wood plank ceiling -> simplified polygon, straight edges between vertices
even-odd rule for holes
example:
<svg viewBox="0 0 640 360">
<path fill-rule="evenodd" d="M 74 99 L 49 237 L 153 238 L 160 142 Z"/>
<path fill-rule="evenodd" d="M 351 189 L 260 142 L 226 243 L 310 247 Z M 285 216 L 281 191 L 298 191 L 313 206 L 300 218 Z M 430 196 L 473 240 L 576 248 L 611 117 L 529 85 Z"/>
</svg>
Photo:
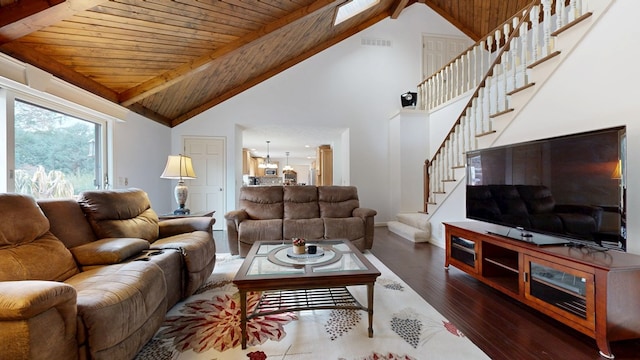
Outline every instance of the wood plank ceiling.
<svg viewBox="0 0 640 360">
<path fill-rule="evenodd" d="M 173 127 L 360 31 L 388 17 L 396 19 L 407 6 L 429 6 L 475 41 L 481 38 L 528 4 L 531 0 L 381 0 L 377 5 L 336 26 L 332 25 L 337 8 L 345 0 L 40 0 L 0 0 L 0 52 L 42 69 L 68 82 L 168 126 Z"/>
</svg>

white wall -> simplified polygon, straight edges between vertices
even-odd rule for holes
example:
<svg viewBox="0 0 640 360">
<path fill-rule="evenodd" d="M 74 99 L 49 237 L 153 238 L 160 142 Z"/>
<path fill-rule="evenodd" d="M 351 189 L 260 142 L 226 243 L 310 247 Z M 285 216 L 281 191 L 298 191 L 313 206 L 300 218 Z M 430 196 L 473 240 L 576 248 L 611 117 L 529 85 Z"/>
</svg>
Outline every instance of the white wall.
<svg viewBox="0 0 640 360">
<path fill-rule="evenodd" d="M 636 65 L 640 50 L 637 46 L 631 46 L 640 36 L 640 29 L 636 25 L 635 15 L 640 12 L 640 2 L 633 0 L 617 0 L 600 19 L 598 23 L 560 66 L 494 145 L 500 145 L 622 125 L 627 127 L 628 147 L 627 151 L 628 163 L 627 181 L 629 185 L 627 193 L 628 252 L 640 254 L 640 222 L 636 221 L 640 214 L 640 188 L 634 185 L 640 183 L 640 122 L 637 118 L 640 113 L 640 103 L 636 98 L 640 81 L 640 68 Z M 438 218 L 452 221 L 464 219 L 464 205 L 439 213 Z M 436 238 L 435 242 L 442 244 L 442 238 Z M 440 226 L 436 221 L 433 226 Z"/>
<path fill-rule="evenodd" d="M 389 120 L 390 131 L 389 138 L 389 152 L 390 165 L 388 172 L 390 183 L 389 193 L 390 199 L 390 212 L 394 215 L 401 212 L 410 212 L 423 211 L 424 162 L 429 157 L 428 128 L 428 113 L 424 111 L 404 109 Z"/>
<path fill-rule="evenodd" d="M 165 166 L 170 151 L 171 129 L 165 126 L 149 120 L 137 114 L 130 112 L 125 122 L 118 122 L 114 123 L 113 139 L 114 143 L 113 162 L 113 171 L 114 177 L 111 181 L 113 188 L 125 188 L 136 187 L 145 190 L 148 194 L 154 210 L 160 214 L 168 213 L 177 207 L 173 193 L 176 182 L 168 179 L 161 179 L 160 176 Z M 126 185 L 124 180 L 128 180 Z"/>
<path fill-rule="evenodd" d="M 386 222 L 396 215 L 390 211 L 389 154 L 389 118 L 400 109 L 400 94 L 415 88 L 421 80 L 421 39 L 423 33 L 459 36 L 465 36 L 424 4 L 416 4 L 405 9 L 397 20 L 386 19 L 359 33 L 176 127 L 172 131 L 172 150 L 180 149 L 182 136 L 195 134 L 228 137 L 227 208 L 218 213 L 235 208 L 237 190 L 241 184 L 241 143 L 235 134 L 241 126 L 272 124 L 294 126 L 306 123 L 321 126 L 348 128 L 348 140 L 335 145 L 334 156 L 349 154 L 338 166 L 342 173 L 336 183 L 357 186 L 362 206 L 377 210 L 376 222 Z M 362 37 L 389 40 L 393 43 L 391 47 L 364 46 L 360 44 Z"/>
</svg>

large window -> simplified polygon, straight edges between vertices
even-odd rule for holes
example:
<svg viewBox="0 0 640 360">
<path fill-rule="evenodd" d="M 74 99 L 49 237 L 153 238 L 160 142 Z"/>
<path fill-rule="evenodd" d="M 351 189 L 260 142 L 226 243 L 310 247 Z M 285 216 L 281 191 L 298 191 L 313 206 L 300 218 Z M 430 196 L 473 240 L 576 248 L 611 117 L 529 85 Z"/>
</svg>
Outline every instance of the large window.
<svg viewBox="0 0 640 360">
<path fill-rule="evenodd" d="M 15 99 L 14 108 L 15 167 L 15 192 L 29 194 L 37 198 L 70 197 L 84 191 L 101 187 L 101 143 L 102 125 Z"/>
</svg>

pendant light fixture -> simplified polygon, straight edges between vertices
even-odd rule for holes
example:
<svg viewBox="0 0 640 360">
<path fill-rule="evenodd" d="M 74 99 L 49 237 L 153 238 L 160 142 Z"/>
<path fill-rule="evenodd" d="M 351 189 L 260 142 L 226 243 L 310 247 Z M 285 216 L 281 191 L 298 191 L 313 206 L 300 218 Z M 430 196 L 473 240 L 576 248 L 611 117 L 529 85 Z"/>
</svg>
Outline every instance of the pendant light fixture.
<svg viewBox="0 0 640 360">
<path fill-rule="evenodd" d="M 264 162 L 259 164 L 258 167 L 261 168 L 273 169 L 277 169 L 277 164 L 273 163 L 272 164 L 270 160 L 269 147 L 270 141 L 266 141 L 267 145 L 267 154 L 266 158 Z"/>
<path fill-rule="evenodd" d="M 286 152 L 286 165 L 283 169 L 283 171 L 292 171 L 293 169 L 293 167 L 289 165 L 289 156 L 290 152 Z"/>
</svg>

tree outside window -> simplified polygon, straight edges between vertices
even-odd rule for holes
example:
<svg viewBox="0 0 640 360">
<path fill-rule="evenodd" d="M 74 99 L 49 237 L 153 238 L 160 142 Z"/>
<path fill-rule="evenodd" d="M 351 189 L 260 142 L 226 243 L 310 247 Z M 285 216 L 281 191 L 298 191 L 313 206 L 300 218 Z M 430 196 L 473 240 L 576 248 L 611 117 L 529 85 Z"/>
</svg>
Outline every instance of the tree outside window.
<svg viewBox="0 0 640 360">
<path fill-rule="evenodd" d="M 100 142 L 101 125 L 28 103 L 15 100 L 15 191 L 31 195 L 37 198 L 50 198 L 71 197 L 87 190 L 99 188 Z"/>
</svg>

